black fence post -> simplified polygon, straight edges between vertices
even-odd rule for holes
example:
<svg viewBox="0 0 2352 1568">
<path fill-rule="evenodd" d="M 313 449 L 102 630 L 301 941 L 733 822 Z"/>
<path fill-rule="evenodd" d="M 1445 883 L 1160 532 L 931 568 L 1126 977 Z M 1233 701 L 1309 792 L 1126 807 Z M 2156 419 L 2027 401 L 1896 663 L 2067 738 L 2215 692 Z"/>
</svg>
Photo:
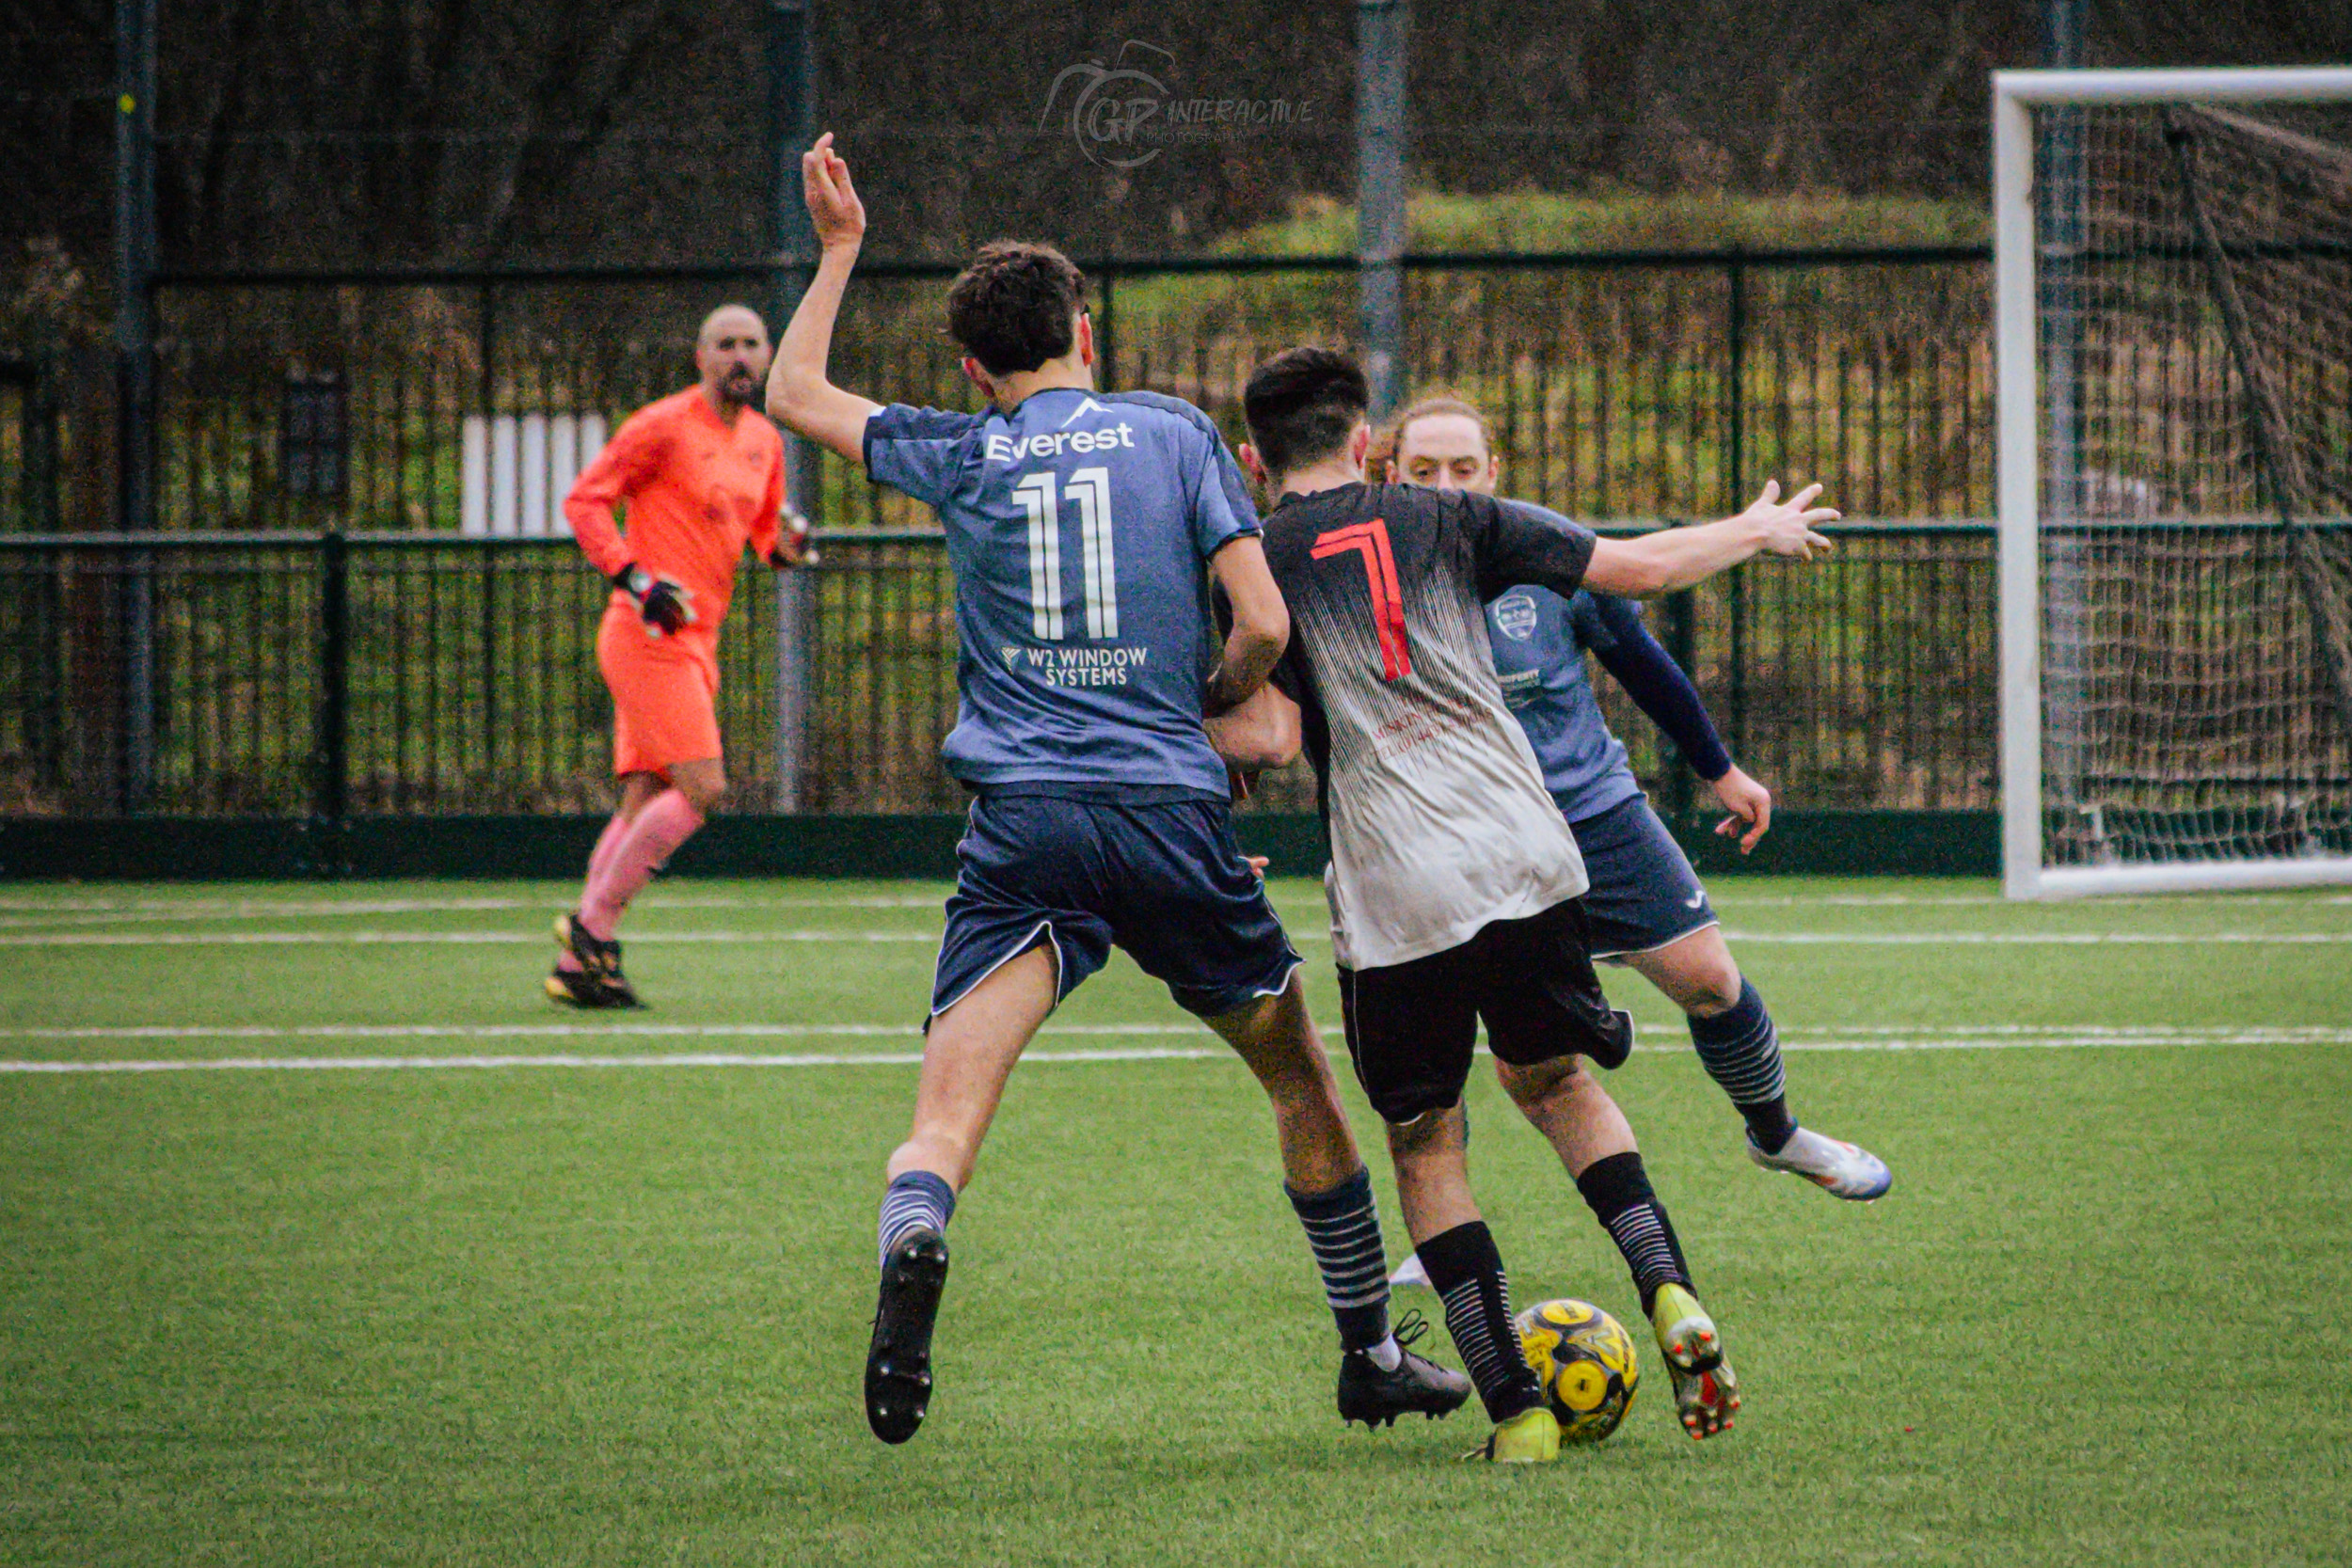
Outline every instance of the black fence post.
<svg viewBox="0 0 2352 1568">
<path fill-rule="evenodd" d="M 342 531 L 330 529 L 320 539 L 320 702 L 316 731 L 316 771 L 312 831 L 314 849 L 310 863 L 314 874 L 326 879 L 340 877 L 345 865 L 343 836 L 348 806 L 349 598 L 347 541 Z"/>
<path fill-rule="evenodd" d="M 499 632 L 498 569 L 502 551 L 497 544 L 489 544 L 481 551 L 482 572 L 480 616 L 482 641 L 480 673 L 482 696 L 483 754 L 486 770 L 495 771 L 500 752 Z"/>
<path fill-rule="evenodd" d="M 803 201 L 800 156 L 816 139 L 818 78 L 810 0 L 770 0 L 767 44 L 769 166 L 770 318 L 771 334 L 782 334 L 812 277 L 818 256 L 816 238 Z M 772 760 L 771 810 L 796 813 L 803 803 L 803 771 L 808 725 L 808 662 L 816 596 L 808 572 L 774 574 L 775 643 L 774 695 L 770 743 Z M 818 452 L 788 431 L 784 436 L 787 501 L 803 515 L 822 522 Z"/>
<path fill-rule="evenodd" d="M 19 525 L 28 532 L 48 533 L 59 531 L 60 449 L 58 429 L 60 414 L 59 370 L 55 351 L 45 349 L 32 357 L 30 374 L 20 414 L 20 446 L 24 466 Z"/>
<path fill-rule="evenodd" d="M 1117 273 L 1117 262 L 1107 256 L 1099 262 L 1101 283 L 1102 309 L 1096 336 L 1097 357 L 1100 368 L 1097 384 L 1106 390 L 1118 390 L 1116 346 L 1116 307 L 1115 283 Z"/>
<path fill-rule="evenodd" d="M 1746 505 L 1745 393 L 1747 267 L 1736 255 L 1725 267 L 1728 293 L 1727 335 L 1728 379 L 1725 413 L 1727 423 L 1724 463 L 1726 514 L 1737 513 Z M 1727 580 L 1729 637 L 1727 694 L 1729 743 L 1734 759 L 1744 757 L 1746 743 L 1747 610 L 1744 569 L 1734 568 Z"/>
</svg>

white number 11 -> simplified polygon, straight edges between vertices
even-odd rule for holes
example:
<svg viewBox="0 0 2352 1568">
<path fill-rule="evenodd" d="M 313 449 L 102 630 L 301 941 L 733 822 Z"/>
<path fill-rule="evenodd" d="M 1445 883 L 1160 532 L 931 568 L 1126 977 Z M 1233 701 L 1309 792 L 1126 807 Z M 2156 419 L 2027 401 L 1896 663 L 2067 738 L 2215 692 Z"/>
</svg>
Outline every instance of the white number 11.
<svg viewBox="0 0 2352 1568">
<path fill-rule="evenodd" d="M 1087 638 L 1096 640 L 1117 639 L 1119 625 L 1108 468 L 1100 466 L 1078 470 L 1070 475 L 1066 494 L 1078 512 L 1081 534 Z M 1026 514 L 1033 633 L 1041 641 L 1065 639 L 1060 574 L 1060 535 L 1055 475 L 1049 470 L 1025 475 L 1013 488 Z"/>
</svg>

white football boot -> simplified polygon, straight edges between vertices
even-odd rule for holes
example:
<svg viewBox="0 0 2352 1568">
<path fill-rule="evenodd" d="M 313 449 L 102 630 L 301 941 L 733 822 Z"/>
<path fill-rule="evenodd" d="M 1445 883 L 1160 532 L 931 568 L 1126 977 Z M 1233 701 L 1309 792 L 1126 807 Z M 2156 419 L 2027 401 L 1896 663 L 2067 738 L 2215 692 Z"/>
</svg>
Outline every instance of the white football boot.
<svg viewBox="0 0 2352 1568">
<path fill-rule="evenodd" d="M 1412 1287 L 1432 1288 L 1429 1277 L 1416 1252 L 1407 1255 L 1406 1259 L 1389 1277 L 1388 1284 L 1393 1290 Z"/>
<path fill-rule="evenodd" d="M 1892 1176 L 1886 1164 L 1875 1155 L 1854 1144 L 1831 1138 L 1801 1126 L 1778 1153 L 1767 1154 L 1749 1137 L 1748 1155 L 1758 1167 L 1802 1176 L 1838 1198 L 1860 1201 L 1875 1200 L 1891 1189 Z"/>
</svg>

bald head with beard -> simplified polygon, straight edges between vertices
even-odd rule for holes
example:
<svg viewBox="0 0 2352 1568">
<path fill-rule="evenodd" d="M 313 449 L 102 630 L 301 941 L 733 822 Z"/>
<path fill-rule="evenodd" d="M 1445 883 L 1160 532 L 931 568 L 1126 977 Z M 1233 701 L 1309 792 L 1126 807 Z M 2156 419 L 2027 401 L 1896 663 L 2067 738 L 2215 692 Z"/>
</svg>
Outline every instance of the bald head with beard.
<svg viewBox="0 0 2352 1568">
<path fill-rule="evenodd" d="M 717 412 L 729 420 L 761 397 L 771 352 L 763 323 L 756 312 L 742 304 L 725 304 L 708 313 L 698 332 L 695 359 L 703 392 Z"/>
</svg>

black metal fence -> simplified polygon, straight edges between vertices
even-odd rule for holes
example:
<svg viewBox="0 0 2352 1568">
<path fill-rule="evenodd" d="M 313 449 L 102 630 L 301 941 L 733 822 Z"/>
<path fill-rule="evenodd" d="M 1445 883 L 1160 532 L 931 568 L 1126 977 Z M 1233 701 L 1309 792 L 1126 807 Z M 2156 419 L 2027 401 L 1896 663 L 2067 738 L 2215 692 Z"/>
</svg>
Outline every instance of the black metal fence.
<svg viewBox="0 0 2352 1568">
<path fill-rule="evenodd" d="M 60 527 L 61 474 L 61 423 L 57 366 L 51 360 L 38 357 L 0 355 L 0 531 L 45 531 Z"/>
<path fill-rule="evenodd" d="M 1405 262 L 1408 386 L 1453 388 L 1486 402 L 1500 421 L 1517 492 L 1584 517 L 1678 516 L 1720 512 L 1763 476 L 1799 473 L 1829 483 L 1854 515 L 1910 517 L 1983 516 L 1992 506 L 1989 256 L 1979 246 L 1883 250 L 1411 257 Z M 158 288 L 157 524 L 163 531 L 532 531 L 546 509 L 486 503 L 501 439 L 526 487 L 548 478 L 548 449 L 516 454 L 498 420 L 554 422 L 570 442 L 688 381 L 694 323 L 722 298 L 764 299 L 771 275 L 752 265 L 696 269 L 166 276 Z M 1104 384 L 1163 390 L 1196 401 L 1239 439 L 1239 389 L 1251 365 L 1297 341 L 1347 341 L 1356 315 L 1357 267 L 1352 258 L 1217 258 L 1090 262 Z M 876 264 L 852 286 L 832 367 L 838 381 L 882 401 L 972 406 L 941 325 L 945 264 Z M 820 478 L 820 515 L 836 526 L 915 527 L 928 522 L 828 460 Z"/>
<path fill-rule="evenodd" d="M 595 635 L 607 590 L 567 541 L 326 534 L 17 537 L 0 543 L 0 814 L 314 816 L 596 811 L 611 801 L 609 701 L 596 666 Z M 1746 766 L 1789 800 L 1818 806 L 1949 807 L 1989 804 L 1994 780 L 1993 556 L 1989 528 L 1963 525 L 1847 525 L 1833 560 L 1805 569 L 1755 565 L 1659 608 L 1657 627 L 1693 672 Z M 823 564 L 797 578 L 747 571 L 722 641 L 721 719 L 735 808 L 894 813 L 951 808 L 961 797 L 936 759 L 956 706 L 953 589 L 937 534 L 839 531 L 823 539 Z M 1641 770 L 1672 804 L 1687 804 L 1693 784 L 1612 686 L 1604 698 Z M 780 731 L 779 653 L 800 666 L 808 702 L 787 731 Z M 1302 809 L 1312 800 L 1304 766 L 1270 782 L 1260 809 Z"/>
<path fill-rule="evenodd" d="M 567 479 L 628 412 L 688 381 L 694 323 L 722 298 L 763 299 L 771 274 L 750 266 L 673 270 L 166 277 L 159 284 L 156 531 L 101 538 L 112 466 L 103 377 L 50 375 L 37 356 L 0 366 L 0 813 L 397 814 L 587 810 L 608 800 L 608 702 L 593 658 L 601 588 L 559 532 Z M 1495 417 L 1508 490 L 1584 518 L 1699 518 L 1736 508 L 1764 477 L 1821 480 L 1851 515 L 1905 520 L 1848 531 L 1836 562 L 1806 572 L 1746 569 L 1657 612 L 1753 771 L 1807 805 L 1985 806 L 1994 776 L 1993 558 L 1991 513 L 1993 433 L 1988 256 L 1970 249 L 1407 258 L 1407 385 L 1476 397 Z M 935 752 L 954 710 L 952 594 L 929 515 L 828 455 L 813 474 L 827 563 L 795 588 L 745 580 L 723 649 L 722 721 L 738 808 L 898 812 L 955 804 Z M 1356 316 L 1355 261 L 1296 256 L 1089 263 L 1104 383 L 1185 396 L 1240 437 L 1239 389 L 1254 363 L 1295 341 L 1346 342 Z M 832 361 L 836 380 L 883 401 L 973 406 L 942 328 L 943 265 L 862 268 Z M 1646 723 L 1615 711 L 1641 770 L 1682 804 L 1688 783 L 1657 756 Z M 1295 775 L 1263 798 L 1279 810 L 1311 799 Z M 779 732 L 785 692 L 805 689 L 808 704 Z"/>
</svg>

